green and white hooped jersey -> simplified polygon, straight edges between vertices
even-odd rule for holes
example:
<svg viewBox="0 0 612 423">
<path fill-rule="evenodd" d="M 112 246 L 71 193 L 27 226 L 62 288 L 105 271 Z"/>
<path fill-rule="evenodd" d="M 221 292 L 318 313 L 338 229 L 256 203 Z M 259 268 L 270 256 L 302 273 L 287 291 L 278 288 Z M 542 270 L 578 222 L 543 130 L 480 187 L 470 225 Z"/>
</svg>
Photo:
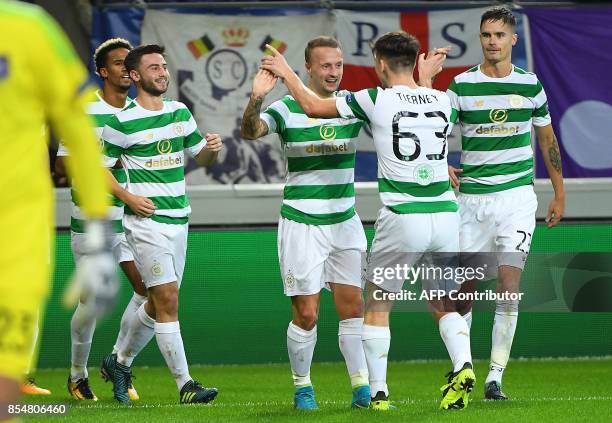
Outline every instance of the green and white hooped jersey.
<svg viewBox="0 0 612 423">
<path fill-rule="evenodd" d="M 127 189 L 130 193 L 149 198 L 157 207 L 150 219 L 161 223 L 176 224 L 186 224 L 191 210 L 186 194 L 184 170 L 185 160 L 185 149 L 191 156 L 195 156 L 205 147 L 206 142 L 203 138 L 192 115 L 185 105 L 176 101 L 164 100 L 162 109 L 157 111 L 146 110 L 135 101 L 107 121 L 102 134 L 105 152 L 105 165 L 111 168 L 120 157 L 124 168 L 127 172 Z M 125 214 L 134 214 L 127 206 Z"/>
<path fill-rule="evenodd" d="M 533 169 L 533 151 L 531 143 L 532 124 L 536 126 L 545 126 L 551 123 L 545 92 L 536 75 L 514 66 L 510 75 L 502 78 L 491 78 L 482 73 L 479 64 L 454 78 L 447 91 L 453 108 L 453 115 L 461 123 L 462 145 L 461 167 L 463 171 L 460 175 L 460 192 L 472 194 L 483 194 L 501 191 L 521 186 L 532 184 L 534 176 Z"/>
<path fill-rule="evenodd" d="M 451 111 L 450 100 L 445 93 L 422 87 L 414 89 L 404 86 L 395 86 L 387 89 L 378 88 L 362 90 L 337 99 L 336 106 L 340 115 L 347 118 L 358 118 L 370 124 L 377 154 L 378 166 L 378 184 L 381 201 L 388 208 L 397 214 L 451 212 L 459 210 L 456 198 L 450 184 L 447 163 L 447 136 L 451 128 Z"/>
<path fill-rule="evenodd" d="M 89 103 L 87 107 L 87 112 L 93 119 L 97 136 L 100 138 L 105 124 L 108 120 L 122 109 L 112 106 L 105 102 L 101 96 L 98 90 L 96 93 L 97 101 Z M 79 206 L 78 195 L 73 188 L 71 191 L 71 199 L 72 205 L 70 230 L 75 233 L 84 233 L 84 218 Z M 109 219 L 111 220 L 114 232 L 119 233 L 123 233 L 122 219 L 124 212 L 124 203 L 113 196 L 112 199 Z M 122 167 L 118 169 L 110 169 L 119 184 L 124 188 L 127 180 L 126 173 Z M 67 148 L 60 141 L 57 156 L 64 157 L 69 155 Z M 129 104 L 132 100 L 128 97 L 125 104 Z"/>
<path fill-rule="evenodd" d="M 279 133 L 287 160 L 287 172 L 281 216 L 294 221 L 307 224 L 320 225 L 336 224 L 347 220 L 355 215 L 354 173 L 356 146 L 353 140 L 359 133 L 363 123 L 356 119 L 317 119 L 308 117 L 296 101 L 289 95 L 271 104 L 259 117 L 267 123 L 270 133 Z"/>
</svg>

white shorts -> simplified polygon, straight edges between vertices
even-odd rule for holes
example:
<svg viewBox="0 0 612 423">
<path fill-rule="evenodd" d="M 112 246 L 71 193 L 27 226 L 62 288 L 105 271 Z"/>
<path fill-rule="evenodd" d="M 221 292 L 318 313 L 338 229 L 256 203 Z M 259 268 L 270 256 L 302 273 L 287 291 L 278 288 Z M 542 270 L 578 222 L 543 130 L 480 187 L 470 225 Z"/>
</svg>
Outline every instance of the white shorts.
<svg viewBox="0 0 612 423">
<path fill-rule="evenodd" d="M 457 258 L 459 250 L 459 216 L 457 212 L 397 214 L 384 207 L 379 211 L 375 226 L 375 234 L 369 255 L 365 278 L 388 292 L 400 292 L 406 278 L 396 272 L 390 272 L 383 276 L 382 272 L 386 269 L 406 266 L 411 267 L 421 260 L 425 253 L 453 253 L 441 257 Z"/>
<path fill-rule="evenodd" d="M 116 260 L 119 263 L 134 261 L 133 253 L 127 242 L 126 237 L 124 233 L 114 233 L 111 239 L 112 250 Z M 85 253 L 84 248 L 85 238 L 86 234 L 71 232 L 71 246 L 75 262 L 78 262 Z"/>
<path fill-rule="evenodd" d="M 281 217 L 279 222 L 278 233 L 278 252 L 281 274 L 284 284 L 284 291 L 286 296 L 311 295 L 319 293 L 323 288 L 330 289 L 329 283 L 336 283 L 356 286 L 362 288 L 361 276 L 362 266 L 362 259 L 367 247 L 367 242 L 364 230 L 359 218 L 356 214 L 350 219 L 340 223 L 328 225 L 311 225 L 297 222 Z"/>
<path fill-rule="evenodd" d="M 188 233 L 188 224 L 170 224 L 160 223 L 153 220 L 132 215 L 125 215 L 123 221 L 124 228 L 128 242 L 134 253 L 135 264 L 143 280 L 144 284 L 148 288 L 176 281 L 180 287 L 185 265 Z"/>
<path fill-rule="evenodd" d="M 462 253 L 468 252 L 491 253 L 496 254 L 498 266 L 507 265 L 523 269 L 529 252 L 533 233 L 536 225 L 535 217 L 537 206 L 537 197 L 531 185 L 527 185 L 500 192 L 488 194 L 460 194 L 458 197 L 461 220 L 460 229 L 460 244 Z"/>
</svg>

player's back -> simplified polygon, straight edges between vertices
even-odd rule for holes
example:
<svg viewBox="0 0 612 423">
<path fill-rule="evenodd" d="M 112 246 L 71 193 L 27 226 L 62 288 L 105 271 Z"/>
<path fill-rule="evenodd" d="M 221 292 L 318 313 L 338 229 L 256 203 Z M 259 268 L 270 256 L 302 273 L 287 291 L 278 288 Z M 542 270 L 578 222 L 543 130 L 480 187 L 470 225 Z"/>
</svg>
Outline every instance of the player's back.
<svg viewBox="0 0 612 423">
<path fill-rule="evenodd" d="M 447 164 L 447 146 L 446 137 L 450 130 L 451 108 L 449 98 L 445 93 L 423 87 L 412 89 L 406 86 L 396 86 L 386 89 L 378 88 L 373 98 L 374 102 L 370 118 L 370 122 L 378 158 L 378 178 L 379 190 L 383 204 L 396 213 L 428 213 L 457 211 L 456 199 L 450 185 Z"/>
</svg>

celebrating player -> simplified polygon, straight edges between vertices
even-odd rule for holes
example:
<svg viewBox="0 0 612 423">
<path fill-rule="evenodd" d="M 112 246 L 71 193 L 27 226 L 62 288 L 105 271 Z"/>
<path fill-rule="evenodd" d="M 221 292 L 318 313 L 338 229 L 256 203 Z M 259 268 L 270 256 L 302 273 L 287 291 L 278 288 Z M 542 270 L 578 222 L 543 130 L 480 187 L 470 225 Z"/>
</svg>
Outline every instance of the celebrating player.
<svg viewBox="0 0 612 423">
<path fill-rule="evenodd" d="M 85 218 L 96 219 L 85 222 L 84 251 L 87 255 L 77 266 L 71 292 L 78 293 L 82 287 L 95 315 L 108 311 L 118 285 L 114 261 L 105 239 L 106 223 L 102 221 L 108 214 L 108 181 L 100 160 L 100 155 L 91 120 L 84 111 L 92 93 L 86 86 L 87 74 L 65 35 L 56 23 L 40 7 L 14 2 L 0 2 L 0 146 L 0 160 L 3 164 L 0 187 L 5 203 L 0 210 L 0 252 L 0 313 L 3 317 L 4 326 L 0 334 L 0 403 L 2 407 L 18 402 L 20 389 L 19 383 L 31 360 L 34 324 L 40 309 L 48 294 L 51 269 L 50 258 L 53 254 L 53 191 L 49 174 L 47 137 L 44 125 L 49 122 L 56 135 L 65 141 L 72 155 L 68 168 L 80 195 L 79 201 Z M 6 418 L 6 409 L 1 409 L 0 419 Z M 85 273 L 91 273 L 93 277 L 85 278 Z"/>
<path fill-rule="evenodd" d="M 497 292 L 518 293 L 521 275 L 529 252 L 534 229 L 537 199 L 533 189 L 533 152 L 531 144 L 531 129 L 533 125 L 555 193 L 549 206 L 546 221 L 549 227 L 555 226 L 563 215 L 565 200 L 560 154 L 547 106 L 546 94 L 536 75 L 514 66 L 511 61 L 512 47 L 517 43 L 516 20 L 511 11 L 503 7 L 496 7 L 485 12 L 481 17 L 480 37 L 484 58 L 482 63 L 455 77 L 447 91 L 453 105 L 453 114 L 461 124 L 462 144 L 461 169 L 448 168 L 454 185 L 458 184 L 461 221 L 460 232 L 461 252 L 498 253 Z M 499 300 L 496 304 L 495 319 L 493 325 L 490 371 L 485 382 L 485 398 L 491 400 L 504 400 L 508 398 L 501 390 L 503 372 L 508 362 L 518 316 L 518 300 Z M 460 310 L 470 325 L 472 319 L 470 302 L 463 302 Z M 462 290 L 467 292 L 475 289 L 475 283 L 464 283 Z"/>
<path fill-rule="evenodd" d="M 103 79 L 104 84 L 101 91 L 96 92 L 96 101 L 88 104 L 88 112 L 93 118 L 98 136 L 100 136 L 105 123 L 110 117 L 122 109 L 130 100 L 127 95 L 131 82 L 123 61 L 132 47 L 128 41 L 120 38 L 108 39 L 98 47 L 93 55 L 97 74 Z M 98 400 L 89 385 L 87 364 L 96 323 L 95 316 L 88 312 L 88 307 L 81 301 L 74 312 L 71 322 L 72 351 L 70 376 L 67 384 L 69 393 L 75 400 Z M 134 264 L 132 253 L 125 238 L 122 223 L 124 202 L 114 198 L 111 213 L 114 232 L 112 243 L 114 254 L 121 267 L 134 289 L 134 293 L 123 314 L 119 333 L 113 350 L 114 354 L 127 333 L 129 319 L 136 316 L 135 312 L 146 299 L 146 289 Z M 83 254 L 83 227 L 82 214 L 74 191 L 72 189 L 71 246 L 75 263 Z M 68 149 L 60 142 L 55 165 L 56 174 L 65 175 L 64 157 L 68 156 Z M 125 186 L 127 179 L 125 170 L 120 167 L 111 170 L 116 180 Z M 138 399 L 138 395 L 130 381 L 128 391 L 132 400 Z M 127 200 L 140 201 L 133 196 Z M 137 208 L 131 201 L 127 205 Z"/>
<path fill-rule="evenodd" d="M 355 211 L 354 185 L 355 139 L 363 124 L 356 118 L 312 119 L 290 95 L 275 102 L 260 113 L 265 96 L 274 88 L 277 78 L 268 71 L 260 70 L 255 77 L 251 96 L 242 121 L 242 136 L 247 139 L 256 139 L 275 132 L 280 136 L 287 158 L 287 176 L 278 231 L 278 253 L 285 294 L 291 298 L 293 318 L 287 329 L 287 345 L 295 388 L 294 405 L 296 409 L 316 409 L 317 405 L 310 377 L 310 369 L 316 342 L 320 291 L 324 288 L 331 289 L 339 319 L 339 345 L 346 362 L 353 392 L 351 405 L 355 408 L 368 407 L 370 398 L 366 363 L 361 338 L 363 323 L 363 307 L 361 273 L 361 258 L 366 249 L 366 239 L 362 224 Z M 334 101 L 343 74 L 343 58 L 339 42 L 332 37 L 320 36 L 309 41 L 305 50 L 305 66 L 309 76 L 309 86 L 316 96 Z"/>
<path fill-rule="evenodd" d="M 130 367 L 135 357 L 154 336 L 178 387 L 181 403 L 208 403 L 219 394 L 216 388 L 205 388 L 190 377 L 178 319 L 178 293 L 184 270 L 190 209 L 185 190 L 185 150 L 201 165 L 208 166 L 214 162 L 223 144 L 218 134 L 207 134 L 204 140 L 189 110 L 182 103 L 163 99 L 169 83 L 169 76 L 163 47 L 156 45 L 144 45 L 134 49 L 126 56 L 124 64 L 137 88 L 137 97 L 127 107 L 110 118 L 106 123 L 102 133 L 107 165 L 112 168 L 120 158 L 127 173 L 129 182 L 125 191 L 115 183 L 114 190 L 120 199 L 125 197 L 124 191 L 140 197 L 146 197 L 154 204 L 143 203 L 141 208 L 126 208 L 123 222 L 129 244 L 134 254 L 136 266 L 147 288 L 149 300 L 138 308 L 138 319 L 131 319 L 128 334 L 115 354 L 110 354 L 104 359 L 102 370 L 113 383 L 114 396 L 118 401 L 126 403 L 130 401 L 127 389 L 130 379 Z"/>
<path fill-rule="evenodd" d="M 334 117 L 357 118 L 371 125 L 378 158 L 378 175 L 380 196 L 384 206 L 379 213 L 366 276 L 368 280 L 368 299 L 362 336 L 367 360 L 371 391 L 376 394 L 372 399 L 371 408 L 385 410 L 390 408 L 386 378 L 387 359 L 390 345 L 389 314 L 392 302 L 382 299 L 375 299 L 374 292 L 399 291 L 404 280 L 391 280 L 376 286 L 371 282 L 373 269 L 383 264 L 385 258 L 394 253 L 455 252 L 459 249 L 457 203 L 449 181 L 446 158 L 446 142 L 451 114 L 450 100 L 445 94 L 416 84 L 412 75 L 420 45 L 414 36 L 401 32 L 391 32 L 380 37 L 373 46 L 376 73 L 385 88 L 368 89 L 333 99 L 321 99 L 304 86 L 279 53 L 274 50 L 262 60 L 262 67 L 283 78 L 292 95 L 309 116 L 330 118 Z M 468 329 L 465 321 L 457 312 L 449 312 L 433 303 L 434 316 L 455 368 L 443 390 L 442 408 L 461 408 L 466 407 L 475 378 L 472 368 Z M 426 79 L 440 70 L 447 50 L 443 49 L 437 54 L 419 57 L 421 77 Z M 409 266 L 416 262 L 419 254 L 411 254 L 413 261 Z"/>
</svg>

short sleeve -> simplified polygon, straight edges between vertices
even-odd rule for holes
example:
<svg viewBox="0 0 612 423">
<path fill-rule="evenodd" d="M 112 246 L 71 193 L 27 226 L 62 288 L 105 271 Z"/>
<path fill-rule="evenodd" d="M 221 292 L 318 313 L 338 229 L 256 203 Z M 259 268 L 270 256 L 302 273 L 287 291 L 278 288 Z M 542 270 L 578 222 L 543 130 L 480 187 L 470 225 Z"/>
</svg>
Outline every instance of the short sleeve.
<svg viewBox="0 0 612 423">
<path fill-rule="evenodd" d="M 458 88 L 456 83 L 454 79 L 453 79 L 446 92 L 450 100 L 451 110 L 451 116 L 450 120 L 453 124 L 457 123 L 460 107 L 459 108 Z"/>
<path fill-rule="evenodd" d="M 551 124 L 551 119 L 548 108 L 547 97 L 544 88 L 538 80 L 537 85 L 538 89 L 536 94 L 533 98 L 534 109 L 532 113 L 532 121 L 534 126 L 541 127 Z"/>
<path fill-rule="evenodd" d="M 104 159 L 104 165 L 109 168 L 113 167 L 119 158 L 124 152 L 127 147 L 127 137 L 122 131 L 122 125 L 116 116 L 112 116 L 106 123 L 101 134 L 101 138 L 103 143 Z"/>
<path fill-rule="evenodd" d="M 340 116 L 343 118 L 350 119 L 356 118 L 368 123 L 370 123 L 373 114 L 378 92 L 378 88 L 371 88 L 355 92 L 350 92 L 344 96 L 338 96 L 336 99 L 336 107 Z"/>
<path fill-rule="evenodd" d="M 188 109 L 185 109 L 189 116 L 185 124 L 184 130 L 186 135 L 184 137 L 184 148 L 191 157 L 197 156 L 206 145 L 206 141 L 203 137 L 198 127 L 196 122 L 191 113 Z"/>
<path fill-rule="evenodd" d="M 282 100 L 278 100 L 269 106 L 260 114 L 260 118 L 268 125 L 268 134 L 275 133 L 281 135 L 285 130 L 290 117 L 290 112 L 286 105 Z"/>
</svg>

